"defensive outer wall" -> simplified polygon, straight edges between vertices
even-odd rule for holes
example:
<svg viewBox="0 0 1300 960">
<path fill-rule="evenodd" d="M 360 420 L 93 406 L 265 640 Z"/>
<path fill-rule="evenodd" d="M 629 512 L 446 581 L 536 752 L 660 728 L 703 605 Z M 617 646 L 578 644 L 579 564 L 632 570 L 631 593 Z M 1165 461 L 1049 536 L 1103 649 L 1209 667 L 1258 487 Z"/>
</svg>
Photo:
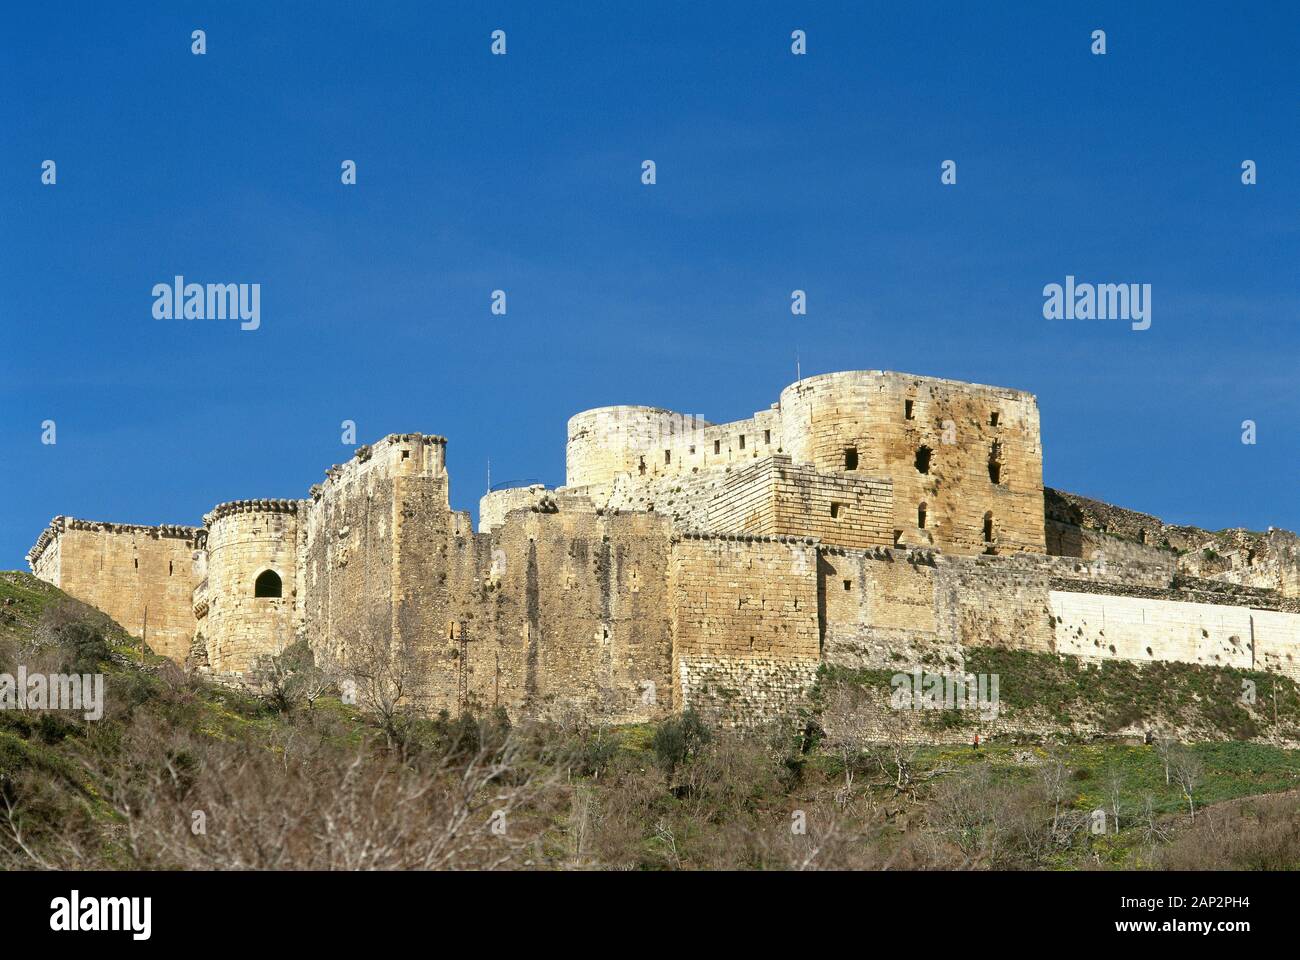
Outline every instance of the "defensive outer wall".
<svg viewBox="0 0 1300 960">
<path fill-rule="evenodd" d="M 348 671 L 399 674 L 407 697 L 429 711 L 502 706 L 514 717 L 576 714 L 612 722 L 649 720 L 691 705 L 726 723 L 753 724 L 793 712 L 804 700 L 822 664 L 884 669 L 939 661 L 960 667 L 969 646 L 989 645 L 1100 660 L 1173 661 L 1274 671 L 1300 681 L 1300 548 L 1290 532 L 1199 531 L 1043 487 L 1038 408 L 1034 396 L 1020 391 L 889 372 L 855 371 L 807 378 L 784 389 L 777 403 L 745 420 L 718 425 L 657 407 L 619 406 L 586 411 L 568 421 L 566 486 L 509 488 L 482 497 L 477 532 L 468 514 L 450 509 L 446 439 L 425 434 L 394 434 L 359 449 L 301 499 L 240 500 L 215 506 L 199 527 L 123 525 L 57 517 L 27 557 L 36 575 L 107 612 L 161 654 L 220 678 L 252 678 L 263 658 L 305 641 L 321 661 Z"/>
</svg>

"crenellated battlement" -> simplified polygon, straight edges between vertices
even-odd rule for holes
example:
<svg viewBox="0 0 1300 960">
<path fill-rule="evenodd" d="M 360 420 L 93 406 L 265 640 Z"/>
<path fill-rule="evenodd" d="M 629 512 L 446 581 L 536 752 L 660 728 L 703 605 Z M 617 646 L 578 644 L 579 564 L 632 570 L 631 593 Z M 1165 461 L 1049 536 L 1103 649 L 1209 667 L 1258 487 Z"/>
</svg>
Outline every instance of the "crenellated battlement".
<svg viewBox="0 0 1300 960">
<path fill-rule="evenodd" d="M 285 499 L 248 499 L 220 503 L 204 516 L 204 524 L 209 529 L 217 522 L 229 516 L 236 514 L 265 513 L 297 513 L 300 508 L 301 502 L 297 500 Z"/>
<path fill-rule="evenodd" d="M 33 547 L 26 554 L 25 559 L 34 572 L 42 555 L 54 540 L 66 531 L 72 530 L 118 534 L 137 534 L 158 538 L 182 539 L 193 542 L 200 538 L 204 532 L 203 528 L 173 524 L 151 525 L 124 524 L 105 521 L 96 521 L 59 515 L 53 518 L 48 526 L 42 531 Z"/>
</svg>

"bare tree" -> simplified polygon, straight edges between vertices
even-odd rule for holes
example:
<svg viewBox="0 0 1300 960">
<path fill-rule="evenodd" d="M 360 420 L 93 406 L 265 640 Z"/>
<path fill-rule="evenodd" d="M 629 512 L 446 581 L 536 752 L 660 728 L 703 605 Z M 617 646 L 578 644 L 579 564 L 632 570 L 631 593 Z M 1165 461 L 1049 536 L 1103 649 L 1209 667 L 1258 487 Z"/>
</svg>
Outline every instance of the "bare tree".
<svg viewBox="0 0 1300 960">
<path fill-rule="evenodd" d="M 1155 744 L 1157 753 L 1164 765 L 1167 786 L 1171 784 L 1171 758 L 1178 745 L 1177 741 L 1163 734 L 1157 737 Z"/>
<path fill-rule="evenodd" d="M 389 746 L 405 756 L 410 749 L 412 730 L 420 715 L 414 700 L 421 682 L 430 672 L 430 655 L 414 640 L 414 632 L 410 627 L 394 629 L 389 606 L 375 609 L 345 636 L 336 670 L 344 684 L 354 683 L 358 706 L 375 716 Z"/>
<path fill-rule="evenodd" d="M 827 729 L 827 744 L 837 753 L 843 768 L 844 782 L 837 794 L 837 802 L 846 803 L 853 794 L 855 774 L 864 754 L 870 754 L 876 762 L 881 762 L 872 750 L 873 739 L 863 718 L 861 708 L 863 699 L 861 692 L 844 684 L 836 684 L 831 692 L 828 705 L 823 713 L 823 724 Z"/>
<path fill-rule="evenodd" d="M 1203 765 L 1199 756 L 1192 749 L 1184 747 L 1174 752 L 1171 757 L 1174 778 L 1188 802 L 1191 819 L 1195 821 L 1195 814 L 1194 793 L 1202 778 L 1203 772 Z"/>
<path fill-rule="evenodd" d="M 1168 833 L 1161 824 L 1155 812 L 1155 805 L 1153 796 L 1148 793 L 1144 798 L 1140 816 L 1140 825 L 1142 830 L 1143 842 L 1149 847 L 1154 847 L 1168 841 Z"/>
<path fill-rule="evenodd" d="M 1068 792 L 1069 770 L 1061 753 L 1054 749 L 1038 770 L 1038 779 L 1047 800 L 1052 806 L 1051 833 L 1054 840 L 1060 840 L 1063 834 L 1062 827 L 1062 807 Z"/>
<path fill-rule="evenodd" d="M 1108 774 L 1106 784 L 1107 797 L 1110 803 L 1111 814 L 1113 821 L 1113 832 L 1118 835 L 1120 831 L 1120 821 L 1124 787 L 1124 781 L 1122 773 L 1118 768 L 1112 768 Z"/>
<path fill-rule="evenodd" d="M 272 653 L 259 657 L 254 664 L 250 678 L 253 687 L 282 713 L 290 713 L 301 703 L 310 710 L 318 699 L 336 685 L 338 679 L 333 672 L 317 665 L 315 655 L 304 638 L 290 645 L 281 640 Z"/>
</svg>

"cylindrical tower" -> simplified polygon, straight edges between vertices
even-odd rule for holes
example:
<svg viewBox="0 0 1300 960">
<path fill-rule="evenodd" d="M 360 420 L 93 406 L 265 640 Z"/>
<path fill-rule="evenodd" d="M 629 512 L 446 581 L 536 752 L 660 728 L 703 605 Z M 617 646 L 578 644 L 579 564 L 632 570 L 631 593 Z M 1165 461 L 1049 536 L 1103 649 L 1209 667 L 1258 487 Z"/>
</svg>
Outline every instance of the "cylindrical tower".
<svg viewBox="0 0 1300 960">
<path fill-rule="evenodd" d="M 217 673 L 245 673 L 261 655 L 278 653 L 295 641 L 299 621 L 298 582 L 298 525 L 300 502 L 295 500 L 246 500 L 220 504 L 204 517 L 207 528 L 207 588 L 208 612 L 204 631 L 209 665 Z"/>
<path fill-rule="evenodd" d="M 676 440 L 708 424 L 698 418 L 658 407 L 623 405 L 598 408 L 578 413 L 569 419 L 566 453 L 566 485 L 570 487 L 606 485 L 613 482 L 616 476 L 636 470 L 642 457 L 675 445 Z"/>
<path fill-rule="evenodd" d="M 783 446 L 795 463 L 811 464 L 823 472 L 844 471 L 846 451 L 852 451 L 849 462 L 853 469 L 874 469 L 877 475 L 885 475 L 878 445 L 871 443 L 870 404 L 880 396 L 882 374 L 878 371 L 846 371 L 805 378 L 783 389 L 780 400 Z"/>
</svg>

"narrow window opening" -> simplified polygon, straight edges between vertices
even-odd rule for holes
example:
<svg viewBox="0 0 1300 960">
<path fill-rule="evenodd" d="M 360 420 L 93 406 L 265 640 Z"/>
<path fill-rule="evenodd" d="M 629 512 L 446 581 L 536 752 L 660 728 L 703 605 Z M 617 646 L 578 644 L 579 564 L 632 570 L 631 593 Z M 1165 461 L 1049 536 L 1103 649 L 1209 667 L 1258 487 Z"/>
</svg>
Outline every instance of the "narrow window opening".
<svg viewBox="0 0 1300 960">
<path fill-rule="evenodd" d="M 990 479 L 993 484 L 1001 484 L 1001 443 L 995 441 L 991 446 L 988 466 Z"/>
<path fill-rule="evenodd" d="M 841 516 L 845 505 L 840 503 L 833 502 L 830 506 L 830 514 L 833 519 L 839 519 Z"/>
<path fill-rule="evenodd" d="M 745 436 L 740 434 L 739 439 L 739 449 L 744 450 L 745 448 Z"/>
<path fill-rule="evenodd" d="M 172 561 L 169 561 L 169 576 L 173 575 L 174 571 L 174 566 Z"/>
<path fill-rule="evenodd" d="M 1000 414 L 996 411 L 990 413 L 990 425 L 996 428 L 999 424 Z"/>
<path fill-rule="evenodd" d="M 645 460 L 644 456 L 639 458 L 639 463 L 638 470 L 640 475 L 644 475 L 646 471 L 646 467 Z"/>
<path fill-rule="evenodd" d="M 664 450 L 664 461 L 665 465 L 671 464 L 671 450 Z"/>
<path fill-rule="evenodd" d="M 770 429 L 764 431 L 764 445 L 770 445 L 771 439 L 771 433 Z"/>
<path fill-rule="evenodd" d="M 720 451 L 720 440 L 714 440 L 714 453 L 719 455 Z"/>
<path fill-rule="evenodd" d="M 254 596 L 260 598 L 278 598 L 282 596 L 282 581 L 278 574 L 271 570 L 266 570 L 256 578 Z"/>
<path fill-rule="evenodd" d="M 133 561 L 133 565 L 135 569 L 138 569 L 138 558 L 134 558 Z"/>
<path fill-rule="evenodd" d="M 918 506 L 917 517 L 917 524 L 918 528 L 923 529 L 926 527 L 927 513 L 927 505 L 923 502 Z"/>
<path fill-rule="evenodd" d="M 994 525 L 993 514 L 990 512 L 986 512 L 983 519 L 983 539 L 986 544 L 992 544 L 994 537 Z"/>
<path fill-rule="evenodd" d="M 910 420 L 914 419 L 913 409 L 915 403 L 911 400 L 905 400 L 905 419 Z"/>
<path fill-rule="evenodd" d="M 932 451 L 928 446 L 921 446 L 917 451 L 915 461 L 915 466 L 918 472 L 925 474 L 929 474 Z"/>
<path fill-rule="evenodd" d="M 843 588 L 846 592 L 851 590 L 851 580 L 843 580 Z"/>
<path fill-rule="evenodd" d="M 405 460 L 409 459 L 410 455 L 410 450 L 403 450 L 402 453 L 401 460 Z"/>
<path fill-rule="evenodd" d="M 844 451 L 844 469 L 847 471 L 856 471 L 858 467 L 858 452 L 856 447 L 847 447 Z"/>
</svg>

